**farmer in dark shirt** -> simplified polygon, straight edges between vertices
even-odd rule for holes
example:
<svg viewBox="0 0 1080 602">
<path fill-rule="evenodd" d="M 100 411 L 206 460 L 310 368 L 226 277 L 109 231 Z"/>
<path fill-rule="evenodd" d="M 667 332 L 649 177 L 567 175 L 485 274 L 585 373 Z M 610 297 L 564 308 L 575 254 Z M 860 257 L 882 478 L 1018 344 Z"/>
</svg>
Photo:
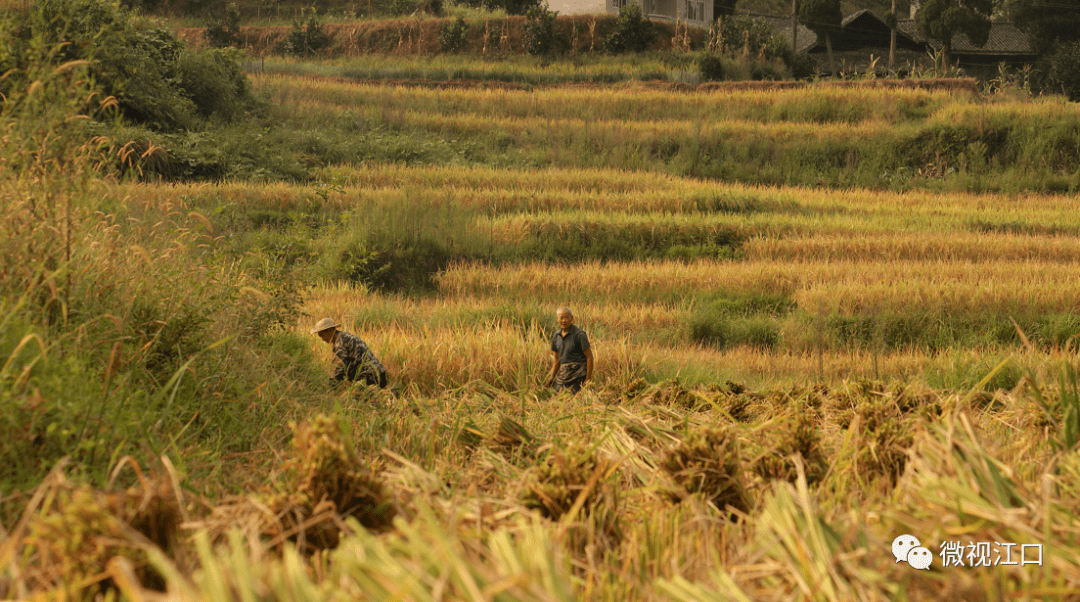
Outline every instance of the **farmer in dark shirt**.
<svg viewBox="0 0 1080 602">
<path fill-rule="evenodd" d="M 569 388 L 573 393 L 578 392 L 584 383 L 592 378 L 594 361 L 590 343 L 585 332 L 573 324 L 574 318 L 572 311 L 566 307 L 562 307 L 556 312 L 560 329 L 552 335 L 551 348 L 553 359 L 552 367 L 544 386 L 550 386 L 554 381 L 556 391 Z"/>
<path fill-rule="evenodd" d="M 310 333 L 317 334 L 323 341 L 332 344 L 334 354 L 341 362 L 329 382 L 332 387 L 342 380 L 355 381 L 362 381 L 369 385 L 376 385 L 385 388 L 387 384 L 387 370 L 375 357 L 362 339 L 349 333 L 337 330 L 340 325 L 330 318 L 324 318 L 318 322 Z"/>
</svg>

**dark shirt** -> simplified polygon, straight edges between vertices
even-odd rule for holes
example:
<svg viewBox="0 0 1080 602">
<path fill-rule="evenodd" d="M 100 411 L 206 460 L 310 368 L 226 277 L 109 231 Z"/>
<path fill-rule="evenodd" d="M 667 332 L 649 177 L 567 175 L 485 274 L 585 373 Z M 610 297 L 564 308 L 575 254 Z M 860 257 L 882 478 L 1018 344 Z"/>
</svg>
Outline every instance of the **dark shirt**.
<svg viewBox="0 0 1080 602">
<path fill-rule="evenodd" d="M 336 370 L 332 380 L 356 380 L 367 377 L 378 381 L 381 374 L 386 372 L 385 367 L 378 361 L 362 339 L 347 332 L 338 331 L 333 341 L 333 353 L 343 363 Z"/>
<path fill-rule="evenodd" d="M 584 351 L 590 349 L 590 344 L 586 333 L 575 325 L 571 325 L 569 330 L 565 337 L 562 334 L 561 329 L 555 331 L 552 337 L 551 347 L 551 351 L 557 352 L 560 364 L 573 363 L 583 363 L 587 361 Z"/>
</svg>

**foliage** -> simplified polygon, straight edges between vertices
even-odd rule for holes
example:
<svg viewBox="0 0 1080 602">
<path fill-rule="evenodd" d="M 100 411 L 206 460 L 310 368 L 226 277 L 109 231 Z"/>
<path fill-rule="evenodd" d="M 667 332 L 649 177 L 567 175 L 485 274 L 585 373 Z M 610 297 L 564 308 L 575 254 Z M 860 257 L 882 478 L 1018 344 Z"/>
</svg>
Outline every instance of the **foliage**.
<svg viewBox="0 0 1080 602">
<path fill-rule="evenodd" d="M 699 71 L 703 82 L 716 81 L 722 81 L 725 75 L 723 62 L 721 58 L 715 54 L 711 53 L 703 53 L 698 62 Z"/>
<path fill-rule="evenodd" d="M 840 33 L 842 20 L 840 0 L 803 0 L 799 5 L 799 22 L 815 33 L 820 38 L 825 38 L 831 74 L 835 77 L 836 73 L 831 41 L 832 36 Z"/>
<path fill-rule="evenodd" d="M 690 319 L 691 335 L 693 340 L 722 348 L 739 345 L 748 345 L 761 348 L 772 348 L 778 344 L 780 336 L 780 324 L 776 317 L 789 311 L 792 307 L 791 300 L 781 295 L 759 294 L 749 294 L 717 298 L 701 306 Z"/>
<path fill-rule="evenodd" d="M 1080 41 L 1061 45 L 1051 54 L 1039 62 L 1040 68 L 1038 72 L 1038 86 L 1044 93 L 1053 94 L 1063 94 L 1071 101 L 1080 103 Z"/>
<path fill-rule="evenodd" d="M 242 41 L 239 28 L 240 18 L 239 10 L 233 1 L 226 5 L 223 20 L 208 23 L 203 33 L 204 38 L 209 45 L 214 48 L 235 47 L 240 45 Z"/>
<path fill-rule="evenodd" d="M 241 66 L 241 54 L 235 49 L 209 49 L 199 52 L 184 51 L 178 59 L 176 84 L 186 98 L 190 99 L 198 115 L 207 119 L 215 119 L 223 124 L 238 121 L 250 111 L 264 111 L 266 107 L 256 99 L 248 79 Z"/>
<path fill-rule="evenodd" d="M 565 46 L 562 34 L 556 29 L 555 24 L 558 11 L 550 11 L 545 3 L 544 5 L 530 6 L 526 12 L 526 21 L 522 27 L 524 48 L 527 54 L 537 56 L 543 56 L 558 52 Z"/>
<path fill-rule="evenodd" d="M 1017 27 L 1026 33 L 1033 48 L 1040 56 L 1054 54 L 1056 50 L 1060 52 L 1060 47 L 1071 42 L 1080 41 L 1080 0 L 1013 0 L 1007 4 L 1007 11 Z"/>
<path fill-rule="evenodd" d="M 51 44 L 70 42 L 51 58 L 57 63 L 85 60 L 90 61 L 90 71 L 105 96 L 113 96 L 122 118 L 155 132 L 172 132 L 198 129 L 202 121 L 211 117 L 222 122 L 234 121 L 257 109 L 258 104 L 240 64 L 240 54 L 218 50 L 195 52 L 184 50 L 182 42 L 173 34 L 156 26 L 138 21 L 116 6 L 99 0 L 51 0 L 35 4 L 30 14 L 6 19 L 5 31 L 12 34 L 6 43 L 10 45 L 3 67 L 17 70 L 0 84 L 0 94 L 20 84 L 20 73 L 26 73 L 27 45 L 32 43 Z"/>
<path fill-rule="evenodd" d="M 777 35 L 776 31 L 760 20 L 756 20 L 744 15 L 734 15 L 720 20 L 718 28 L 716 24 L 710 25 L 710 45 L 716 52 L 732 56 L 742 54 L 752 57 L 761 56 L 767 60 L 784 57 L 785 53 L 790 51 L 790 45 L 782 35 Z"/>
<path fill-rule="evenodd" d="M 13 53 L 7 54 L 7 68 L 26 72 L 25 53 L 20 50 L 32 39 L 40 39 L 42 43 L 52 45 L 69 42 L 55 58 L 57 64 L 80 60 L 90 60 L 95 81 L 104 94 L 114 96 L 124 117 L 159 130 L 181 129 L 191 125 L 192 105 L 172 83 L 182 44 L 170 31 L 147 24 L 137 25 L 122 8 L 100 0 L 48 0 L 34 5 L 28 13 L 18 12 L 11 16 L 2 38 L 9 38 Z M 11 78 L 0 84 L 0 94 L 7 85 L 19 85 Z"/>
<path fill-rule="evenodd" d="M 898 19 L 896 13 L 890 10 L 884 15 L 883 20 L 888 28 L 895 30 L 898 24 Z"/>
<path fill-rule="evenodd" d="M 454 53 L 459 52 L 467 46 L 469 27 L 463 18 L 459 16 L 455 19 L 446 21 L 441 28 L 439 38 L 440 49 L 445 53 Z"/>
<path fill-rule="evenodd" d="M 605 42 L 605 49 L 609 52 L 616 54 L 626 52 L 643 52 L 651 45 L 655 37 L 655 32 L 652 22 L 644 17 L 641 6 L 636 2 L 630 2 L 620 9 L 619 16 L 614 29 Z"/>
<path fill-rule="evenodd" d="M 302 24 L 303 13 L 300 20 L 294 21 L 293 25 L 286 38 L 282 43 L 282 49 L 285 53 L 300 57 L 313 56 L 331 45 L 332 41 L 330 35 L 325 32 L 314 9 L 312 9 L 306 24 Z"/>
<path fill-rule="evenodd" d="M 972 0 L 968 1 L 952 0 L 928 0 L 920 5 L 915 19 L 920 35 L 940 42 L 946 59 L 951 55 L 953 37 L 958 34 L 966 34 L 972 46 L 981 47 L 988 41 L 991 25 L 990 18 L 994 9 L 994 0 Z"/>
<path fill-rule="evenodd" d="M 528 17 L 533 9 L 547 9 L 547 3 L 542 0 L 492 0 L 494 1 L 484 3 L 493 8 L 501 8 L 506 11 L 506 15 L 524 15 Z"/>
</svg>

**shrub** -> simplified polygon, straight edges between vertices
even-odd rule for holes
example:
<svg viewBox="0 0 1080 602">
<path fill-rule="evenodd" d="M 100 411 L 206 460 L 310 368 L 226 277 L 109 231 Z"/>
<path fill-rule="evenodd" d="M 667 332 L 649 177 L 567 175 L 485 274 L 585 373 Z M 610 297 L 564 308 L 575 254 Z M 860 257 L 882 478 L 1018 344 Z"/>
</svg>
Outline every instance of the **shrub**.
<svg viewBox="0 0 1080 602">
<path fill-rule="evenodd" d="M 721 81 L 724 79 L 725 71 L 723 63 L 720 57 L 712 53 L 704 53 L 701 57 L 698 62 L 699 71 L 703 82 L 716 81 Z"/>
<path fill-rule="evenodd" d="M 301 25 L 300 21 L 294 21 L 293 27 L 283 43 L 282 49 L 285 53 L 301 57 L 311 56 L 330 46 L 332 40 L 330 36 L 324 32 L 313 9 L 306 25 Z"/>
<path fill-rule="evenodd" d="M 147 125 L 158 131 L 184 129 L 191 125 L 192 106 L 173 84 L 176 62 L 183 47 L 182 42 L 169 31 L 146 23 L 138 24 L 123 8 L 98 0 L 46 0 L 34 4 L 29 13 L 14 16 L 0 36 L 14 38 L 17 45 L 27 45 L 33 38 L 46 45 L 55 47 L 66 42 L 62 49 L 48 58 L 58 65 L 73 60 L 88 60 L 92 63 L 91 72 L 102 93 L 115 97 L 124 118 Z M 27 54 L 14 47 L 15 52 L 5 61 L 5 67 L 25 72 L 30 66 L 26 64 Z M 0 81 L 0 93 L 5 93 L 5 84 Z"/>
<path fill-rule="evenodd" d="M 1041 87 L 1044 93 L 1063 94 L 1071 101 L 1080 101 L 1080 42 L 1075 42 L 1061 46 L 1056 51 L 1044 59 L 1042 68 Z"/>
<path fill-rule="evenodd" d="M 234 47 L 239 46 L 241 42 L 239 26 L 240 14 L 236 3 L 229 3 L 225 9 L 225 16 L 223 20 L 209 23 L 203 33 L 204 38 L 210 46 L 215 48 Z"/>
<path fill-rule="evenodd" d="M 499 0 L 491 4 L 492 8 L 501 6 L 505 10 L 508 15 L 527 15 L 530 10 L 534 8 L 541 8 L 541 0 Z"/>
<path fill-rule="evenodd" d="M 560 37 L 555 27 L 555 23 L 558 12 L 548 10 L 546 6 L 530 6 L 526 13 L 527 20 L 523 26 L 523 41 L 526 52 L 531 55 L 546 55 L 559 50 Z"/>
<path fill-rule="evenodd" d="M 636 3 L 630 3 L 620 9 L 620 13 L 615 25 L 615 29 L 605 43 L 606 50 L 615 54 L 627 52 L 642 52 L 650 46 L 655 37 L 655 32 L 652 22 L 645 18 L 641 6 Z"/>
<path fill-rule="evenodd" d="M 249 109 L 256 107 L 257 103 L 248 79 L 241 66 L 239 52 L 234 49 L 224 49 L 216 48 L 197 52 L 185 52 L 181 54 L 177 69 L 178 75 L 177 84 L 187 98 L 193 103 L 197 113 L 204 118 L 215 117 L 228 123 L 241 116 Z"/>
<path fill-rule="evenodd" d="M 760 294 L 721 297 L 701 305 L 690 320 L 691 336 L 696 342 L 714 345 L 721 348 L 735 345 L 744 344 L 768 348 L 775 347 L 780 339 L 780 322 L 775 316 L 784 314 L 791 310 L 794 304 L 784 295 Z"/>
<path fill-rule="evenodd" d="M 463 18 L 459 16 L 454 20 L 445 22 L 442 26 L 439 37 L 439 42 L 441 50 L 445 53 L 455 53 L 461 51 L 466 47 L 468 40 L 467 35 L 470 28 Z"/>
<path fill-rule="evenodd" d="M 776 35 L 773 29 L 763 22 L 752 19 L 747 16 L 741 15 L 724 18 L 718 31 L 713 32 L 710 44 L 717 52 L 731 56 L 741 53 L 751 56 L 762 55 L 765 59 L 770 60 L 783 57 L 785 50 L 790 49 L 789 43 L 782 36 Z"/>
</svg>

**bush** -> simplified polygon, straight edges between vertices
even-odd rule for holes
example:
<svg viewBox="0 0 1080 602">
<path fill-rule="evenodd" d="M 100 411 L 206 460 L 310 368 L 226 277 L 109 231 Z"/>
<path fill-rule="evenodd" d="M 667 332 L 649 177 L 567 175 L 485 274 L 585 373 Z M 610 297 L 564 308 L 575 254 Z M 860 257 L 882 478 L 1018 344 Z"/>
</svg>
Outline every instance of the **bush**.
<svg viewBox="0 0 1080 602">
<path fill-rule="evenodd" d="M 719 297 L 701 305 L 690 320 L 691 336 L 695 341 L 721 348 L 742 344 L 766 348 L 776 347 L 780 339 L 781 325 L 776 316 L 788 313 L 793 307 L 792 301 L 784 295 L 764 294 Z"/>
<path fill-rule="evenodd" d="M 1040 87 L 1044 93 L 1057 94 L 1063 94 L 1071 101 L 1080 103 L 1080 42 L 1074 42 L 1062 46 L 1052 54 L 1045 58 L 1042 62 Z"/>
<path fill-rule="evenodd" d="M 90 60 L 93 78 L 104 94 L 116 97 L 120 113 L 127 119 L 144 124 L 158 131 L 184 129 L 190 126 L 193 113 L 191 104 L 173 84 L 177 59 L 183 47 L 182 42 L 170 31 L 145 23 L 136 26 L 136 21 L 119 6 L 96 0 L 46 0 L 34 3 L 31 12 L 14 16 L 0 33 L 0 38 L 12 38 L 16 46 L 4 62 L 6 67 L 25 72 L 30 66 L 25 62 L 28 55 L 18 49 L 35 39 L 40 43 L 54 47 L 66 42 L 62 49 L 49 58 L 58 65 L 73 60 Z M 0 93 L 5 93 L 5 83 L 0 81 Z M 9 78 L 12 85 L 18 85 L 14 79 Z"/>
<path fill-rule="evenodd" d="M 300 57 L 311 56 L 330 46 L 332 40 L 330 36 L 324 32 L 313 9 L 305 27 L 298 21 L 294 21 L 293 27 L 283 44 L 282 49 L 285 53 Z"/>
<path fill-rule="evenodd" d="M 807 54 L 796 54 L 793 52 L 787 52 L 784 56 L 784 61 L 795 79 L 804 79 L 813 76 L 817 71 L 817 67 L 813 59 Z"/>
<path fill-rule="evenodd" d="M 502 7 L 508 15 L 527 15 L 530 10 L 534 8 L 542 8 L 541 0 L 499 0 L 491 4 L 491 8 Z"/>
<path fill-rule="evenodd" d="M 548 10 L 546 6 L 530 6 L 526 13 L 527 20 L 523 26 L 523 41 L 526 52 L 531 55 L 546 55 L 558 50 L 560 39 L 555 27 L 555 23 L 558 12 Z"/>
<path fill-rule="evenodd" d="M 178 65 L 178 75 L 177 82 L 186 97 L 191 100 L 198 114 L 205 118 L 215 117 L 221 120 L 228 122 L 240 117 L 248 110 L 256 107 L 258 103 L 252 92 L 249 80 L 241 68 L 239 52 L 234 49 L 222 49 L 218 48 L 205 50 L 201 52 L 182 52 Z"/>
<path fill-rule="evenodd" d="M 467 35 L 469 30 L 469 26 L 462 17 L 458 17 L 454 20 L 445 22 L 442 26 L 439 37 L 439 42 L 441 50 L 445 53 L 455 53 L 462 50 L 466 47 L 468 40 Z"/>
<path fill-rule="evenodd" d="M 648 48 L 655 38 L 655 32 L 652 22 L 645 18 L 641 6 L 636 3 L 630 3 L 620 9 L 620 13 L 615 25 L 615 29 L 605 43 L 606 50 L 615 54 L 627 52 L 642 52 Z"/>
<path fill-rule="evenodd" d="M 57 45 L 68 42 L 62 49 L 49 57 L 57 65 L 72 60 L 89 60 L 92 78 L 104 95 L 116 97 L 121 117 L 155 132 L 190 131 L 198 125 L 198 119 L 215 115 L 225 120 L 236 119 L 256 105 L 237 53 L 215 50 L 199 53 L 185 51 L 183 42 L 167 30 L 136 20 L 119 7 L 97 0 L 47 0 L 35 4 L 29 14 L 15 15 L 0 27 L 0 38 L 8 38 L 6 48 L 0 46 L 0 69 L 16 71 L 0 83 L 0 93 L 7 95 L 12 86 L 19 86 L 18 73 L 26 73 L 29 44 Z"/>
<path fill-rule="evenodd" d="M 723 63 L 720 57 L 712 53 L 704 53 L 698 62 L 699 70 L 702 82 L 717 81 L 723 81 L 725 72 Z"/>
<path fill-rule="evenodd" d="M 774 30 L 763 22 L 752 19 L 747 16 L 741 15 L 724 18 L 718 31 L 714 28 L 709 31 L 712 38 L 709 45 L 717 52 L 731 56 L 743 53 L 752 56 L 762 55 L 765 59 L 770 60 L 783 57 L 785 50 L 789 50 L 790 46 L 787 40 L 781 36 L 775 34 Z"/>
<path fill-rule="evenodd" d="M 208 23 L 203 35 L 208 44 L 214 48 L 235 47 L 240 45 L 241 41 L 239 26 L 240 14 L 236 3 L 229 3 L 225 9 L 225 17 L 223 21 Z"/>
</svg>

